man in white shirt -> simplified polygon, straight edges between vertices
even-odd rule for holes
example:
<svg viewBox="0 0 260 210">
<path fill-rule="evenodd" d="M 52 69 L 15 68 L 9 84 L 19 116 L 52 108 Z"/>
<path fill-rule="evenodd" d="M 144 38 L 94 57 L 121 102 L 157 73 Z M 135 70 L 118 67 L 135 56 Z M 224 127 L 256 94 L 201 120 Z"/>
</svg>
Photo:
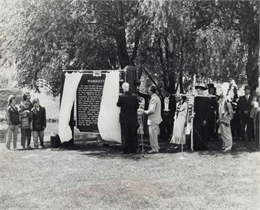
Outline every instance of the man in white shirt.
<svg viewBox="0 0 260 210">
<path fill-rule="evenodd" d="M 156 95 L 156 88 L 155 86 L 151 86 L 149 89 L 149 95 L 151 95 L 151 99 L 149 103 L 149 107 L 148 110 L 145 110 L 144 113 L 148 115 L 148 119 L 147 121 L 149 133 L 149 137 L 150 143 L 152 150 L 148 152 L 150 153 L 158 153 L 160 148 L 158 142 L 158 136 L 160 133 L 159 124 L 160 124 L 162 120 L 161 113 L 161 102 L 160 98 Z"/>
<path fill-rule="evenodd" d="M 173 120 L 176 108 L 176 104 L 175 99 L 174 97 L 170 95 L 169 91 L 166 88 L 164 95 L 164 96 L 161 100 L 161 112 L 162 120 L 163 120 L 160 125 L 160 140 L 163 141 L 170 141 L 173 129 Z"/>
</svg>

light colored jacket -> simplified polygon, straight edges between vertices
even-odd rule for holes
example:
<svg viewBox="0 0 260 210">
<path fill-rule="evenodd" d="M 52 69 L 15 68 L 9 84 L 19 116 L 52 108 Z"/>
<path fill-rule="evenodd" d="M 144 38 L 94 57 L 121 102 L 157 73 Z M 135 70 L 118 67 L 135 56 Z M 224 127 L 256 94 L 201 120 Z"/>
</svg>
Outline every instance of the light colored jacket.
<svg viewBox="0 0 260 210">
<path fill-rule="evenodd" d="M 227 100 L 222 98 L 222 99 L 219 100 L 219 121 L 222 122 L 229 124 L 233 117 L 233 112 L 231 104 L 227 102 Z"/>
<path fill-rule="evenodd" d="M 250 113 L 250 118 L 253 118 L 254 119 L 257 114 L 258 110 L 258 109 L 260 106 L 260 96 L 257 96 L 257 100 L 254 102 L 253 100 L 251 103 L 251 108 L 252 106 Z M 256 107 L 254 106 L 257 105 Z"/>
<path fill-rule="evenodd" d="M 158 125 L 160 124 L 162 120 L 161 113 L 161 101 L 159 97 L 155 94 L 153 94 L 149 103 L 149 107 L 146 113 L 148 116 L 147 124 L 150 125 Z"/>
</svg>

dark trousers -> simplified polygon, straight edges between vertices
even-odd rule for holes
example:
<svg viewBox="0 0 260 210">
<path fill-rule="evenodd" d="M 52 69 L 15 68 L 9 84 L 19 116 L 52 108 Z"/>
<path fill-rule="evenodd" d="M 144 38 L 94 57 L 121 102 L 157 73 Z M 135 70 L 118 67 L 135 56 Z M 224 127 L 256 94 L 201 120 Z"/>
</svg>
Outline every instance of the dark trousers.
<svg viewBox="0 0 260 210">
<path fill-rule="evenodd" d="M 242 139 L 245 140 L 245 128 L 247 127 L 246 131 L 248 140 L 252 140 L 250 139 L 254 138 L 254 123 L 252 118 L 250 118 L 250 116 L 243 114 L 241 116 L 241 129 L 242 129 L 241 131 Z"/>
<path fill-rule="evenodd" d="M 38 148 L 38 139 L 40 139 L 40 144 L 43 148 L 44 146 L 44 131 L 43 130 L 41 131 L 33 131 L 33 135 L 34 145 L 35 148 Z"/>
<path fill-rule="evenodd" d="M 198 151 L 207 150 L 208 148 L 208 142 L 207 133 L 208 127 L 207 125 L 203 126 L 201 121 L 196 121 L 198 120 L 194 119 L 193 130 L 193 147 L 194 151 Z"/>
<path fill-rule="evenodd" d="M 163 113 L 162 117 L 163 121 L 161 122 L 159 126 L 160 128 L 160 137 L 161 141 L 166 141 L 170 140 L 171 134 L 172 136 L 173 128 L 173 122 L 172 115 L 169 114 L 171 113 Z"/>
<path fill-rule="evenodd" d="M 232 136 L 236 138 L 241 138 L 241 122 L 239 113 L 235 113 L 233 119 L 231 121 L 231 128 Z"/>
<path fill-rule="evenodd" d="M 121 123 L 121 138 L 123 150 L 124 153 L 136 153 L 137 145 L 137 136 L 136 132 L 137 132 L 136 128 L 136 124 L 127 124 Z"/>
<path fill-rule="evenodd" d="M 255 122 L 255 134 L 256 148 L 257 146 L 259 150 L 260 136 L 260 112 L 258 112 L 255 117 L 254 124 Z"/>
<path fill-rule="evenodd" d="M 31 130 L 29 129 L 21 129 L 21 146 L 24 147 L 25 147 L 26 143 L 26 138 L 27 140 L 27 146 L 30 146 L 31 138 Z"/>
<path fill-rule="evenodd" d="M 144 115 L 143 122 L 144 136 L 145 138 L 149 138 L 149 132 L 147 122 L 148 116 L 146 115 Z"/>
</svg>

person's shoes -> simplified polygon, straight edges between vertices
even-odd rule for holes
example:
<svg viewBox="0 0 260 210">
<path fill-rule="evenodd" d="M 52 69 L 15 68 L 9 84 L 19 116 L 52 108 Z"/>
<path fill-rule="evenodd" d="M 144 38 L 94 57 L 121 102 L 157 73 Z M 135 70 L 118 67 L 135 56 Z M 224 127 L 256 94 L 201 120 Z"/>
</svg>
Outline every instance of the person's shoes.
<svg viewBox="0 0 260 210">
<path fill-rule="evenodd" d="M 259 151 L 259 147 L 255 147 L 255 150 L 258 151 Z"/>
<path fill-rule="evenodd" d="M 43 148 L 45 148 L 45 145 L 40 146 Z"/>
<path fill-rule="evenodd" d="M 230 152 L 231 150 L 232 149 L 227 149 L 227 148 L 222 151 L 224 152 Z"/>
<path fill-rule="evenodd" d="M 32 149 L 32 147 L 28 145 L 27 148 L 28 149 Z"/>
<path fill-rule="evenodd" d="M 152 154 L 159 153 L 159 151 L 155 150 L 151 150 L 147 152 L 149 153 L 147 154 Z"/>
</svg>

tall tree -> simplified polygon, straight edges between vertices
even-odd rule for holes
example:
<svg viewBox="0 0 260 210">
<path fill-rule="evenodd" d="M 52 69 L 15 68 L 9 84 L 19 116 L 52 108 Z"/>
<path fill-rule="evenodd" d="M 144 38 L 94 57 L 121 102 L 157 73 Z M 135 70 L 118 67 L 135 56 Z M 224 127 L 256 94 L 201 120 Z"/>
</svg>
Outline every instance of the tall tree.
<svg viewBox="0 0 260 210">
<path fill-rule="evenodd" d="M 164 1 L 158 0 L 124 1 L 112 0 L 106 1 L 72 0 L 1 0 L 0 4 L 1 20 L 0 28 L 1 46 L 1 65 L 8 63 L 13 66 L 14 60 L 17 71 L 19 86 L 28 86 L 37 90 L 37 79 L 43 77 L 50 82 L 53 94 L 58 94 L 61 69 L 114 69 L 123 68 L 127 65 L 134 65 L 137 69 L 140 77 L 143 71 L 147 72 L 152 80 L 160 87 L 169 87 L 175 92 L 176 83 L 180 84 L 181 91 L 185 90 L 192 83 L 192 79 L 195 73 L 199 81 L 206 81 L 210 78 L 216 81 L 226 81 L 234 77 L 241 85 L 246 77 L 249 84 L 254 87 L 258 86 L 259 38 L 259 4 L 254 1 Z"/>
</svg>

